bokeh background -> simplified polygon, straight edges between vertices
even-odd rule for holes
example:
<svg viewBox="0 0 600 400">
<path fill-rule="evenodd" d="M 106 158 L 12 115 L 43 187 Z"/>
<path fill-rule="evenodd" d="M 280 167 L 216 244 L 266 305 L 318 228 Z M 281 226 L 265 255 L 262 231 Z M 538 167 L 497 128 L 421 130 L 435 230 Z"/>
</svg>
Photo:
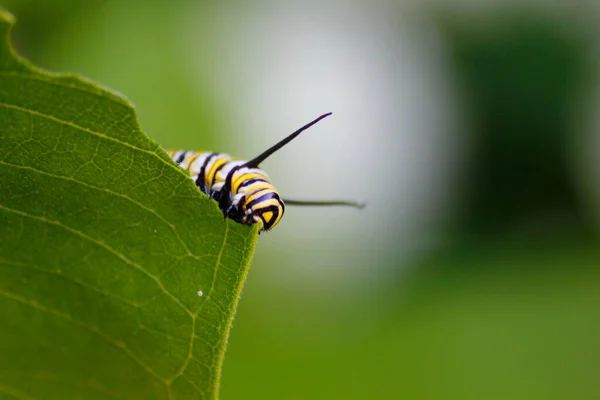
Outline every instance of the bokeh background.
<svg viewBox="0 0 600 400">
<path fill-rule="evenodd" d="M 223 151 L 244 158 L 252 157 L 314 117 L 330 110 L 334 113 L 263 164 L 280 191 L 289 198 L 346 198 L 368 201 L 365 210 L 290 208 L 276 230 L 261 237 L 232 332 L 224 367 L 221 399 L 600 399 L 600 162 L 600 2 L 543 0 L 269 1 L 233 2 L 112 0 L 4 0 L 2 4 L 18 17 L 13 40 L 22 55 L 46 69 L 79 73 L 124 94 L 135 104 L 143 130 L 165 147 Z"/>
</svg>

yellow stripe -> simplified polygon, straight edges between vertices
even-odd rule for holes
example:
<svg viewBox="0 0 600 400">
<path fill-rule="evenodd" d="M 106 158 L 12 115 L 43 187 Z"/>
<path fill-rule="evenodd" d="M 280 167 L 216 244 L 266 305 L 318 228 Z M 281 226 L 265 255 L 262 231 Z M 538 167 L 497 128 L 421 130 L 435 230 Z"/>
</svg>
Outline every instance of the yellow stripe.
<svg viewBox="0 0 600 400">
<path fill-rule="evenodd" d="M 218 169 L 222 166 L 230 162 L 229 158 L 225 157 L 221 156 L 215 160 L 210 169 L 208 172 L 205 172 L 205 178 L 206 186 L 210 188 L 215 182 L 215 176 L 217 169 Z"/>
<path fill-rule="evenodd" d="M 268 182 L 261 181 L 257 181 L 246 187 L 244 189 L 246 193 L 252 193 L 261 190 L 268 189 L 272 189 L 274 192 L 274 188 L 273 185 Z"/>
<path fill-rule="evenodd" d="M 248 204 L 254 200 L 268 193 L 273 192 L 275 191 L 271 189 L 264 189 L 254 193 L 249 197 L 246 197 L 246 204 Z M 262 204 L 267 202 L 270 200 L 266 200 L 261 202 L 254 205 L 254 209 L 262 208 Z"/>
<path fill-rule="evenodd" d="M 279 200 L 275 198 L 271 198 L 260 202 L 256 204 L 251 209 L 255 212 L 260 212 L 260 210 L 271 206 L 277 206 L 280 210 L 280 215 L 281 213 L 280 201 Z M 249 202 L 248 201 L 245 205 L 249 204 Z M 246 209 L 246 207 L 244 207 L 244 212 Z"/>
<path fill-rule="evenodd" d="M 238 176 L 234 176 L 232 180 L 232 192 L 237 194 L 239 190 L 239 187 L 246 181 L 252 179 L 262 179 L 266 181 L 268 181 L 266 175 L 259 172 L 248 172 L 250 173 L 245 173 Z"/>
<path fill-rule="evenodd" d="M 262 212 L 262 216 L 266 222 L 266 223 L 270 223 L 270 221 L 273 216 L 273 211 L 268 211 L 263 213 Z"/>
<path fill-rule="evenodd" d="M 239 187 L 246 181 L 250 179 L 255 179 L 253 178 L 258 177 L 258 174 L 250 173 L 246 173 L 236 176 L 235 173 L 232 182 L 232 189 L 231 187 L 232 192 L 237 194 L 239 190 Z"/>
<path fill-rule="evenodd" d="M 245 178 L 252 174 L 247 174 L 237 175 L 237 172 L 233 174 L 231 185 L 232 185 L 231 189 L 232 193 L 236 193 L 237 194 L 240 185 L 246 180 Z"/>
<path fill-rule="evenodd" d="M 277 219 L 272 223 L 271 229 L 276 225 L 277 225 L 283 216 L 283 209 L 280 202 L 279 202 L 278 206 L 279 210 Z"/>
<path fill-rule="evenodd" d="M 277 225 L 281 219 L 283 215 L 283 209 L 281 201 L 275 198 L 272 198 L 267 200 L 259 202 L 253 206 L 252 210 L 254 213 L 261 214 L 264 218 L 266 223 L 270 225 L 270 229 Z M 268 208 L 275 205 L 278 209 L 278 215 L 276 221 L 270 221 L 273 215 L 273 211 L 266 211 L 262 214 L 261 210 Z"/>
<path fill-rule="evenodd" d="M 188 157 L 188 158 L 185 163 L 180 166 L 189 172 L 190 172 L 189 169 L 193 161 L 197 159 L 202 153 L 198 152 L 197 152 Z"/>
</svg>

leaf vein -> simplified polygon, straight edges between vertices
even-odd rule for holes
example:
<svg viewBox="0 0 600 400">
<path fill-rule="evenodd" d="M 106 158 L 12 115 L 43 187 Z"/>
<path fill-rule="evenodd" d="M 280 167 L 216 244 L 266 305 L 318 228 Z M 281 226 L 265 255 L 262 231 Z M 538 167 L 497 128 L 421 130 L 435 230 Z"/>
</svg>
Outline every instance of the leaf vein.
<svg viewBox="0 0 600 400">
<path fill-rule="evenodd" d="M 122 198 L 126 200 L 157 217 L 174 232 L 179 242 L 183 247 L 187 255 L 195 259 L 201 259 L 198 255 L 193 253 L 188 247 L 181 237 L 176 227 L 167 220 L 155 210 L 146 206 L 128 195 L 117 192 L 81 181 L 72 177 L 57 175 L 32 167 L 19 165 L 10 163 L 0 160 L 0 165 L 4 165 L 9 167 L 20 168 L 54 178 L 72 182 L 88 188 L 100 191 Z"/>
<path fill-rule="evenodd" d="M 34 398 L 24 393 L 19 390 L 12 387 L 4 383 L 0 383 L 0 392 L 3 392 L 17 399 L 22 400 L 34 400 Z"/>
<path fill-rule="evenodd" d="M 184 304 L 165 288 L 161 281 L 156 277 L 136 263 L 130 260 L 122 254 L 105 243 L 85 234 L 58 221 L 51 220 L 44 217 L 28 214 L 28 213 L 13 209 L 0 205 L 0 210 L 11 212 L 24 217 L 36 220 L 59 227 L 96 245 L 104 249 L 118 258 L 131 267 L 141 272 L 155 282 L 160 289 L 173 301 L 183 309 L 189 315 L 194 318 L 196 317 Z"/>
<path fill-rule="evenodd" d="M 211 296 L 214 290 L 220 265 L 221 265 L 221 259 L 223 254 L 226 247 L 227 239 L 228 237 L 229 227 L 227 223 L 225 223 L 225 229 L 223 237 L 223 241 L 219 252 L 217 258 L 214 269 L 210 287 L 208 291 L 204 302 L 197 311 L 195 315 L 198 316 L 202 311 L 209 300 L 211 300 Z M 210 301 L 214 304 L 217 304 L 213 301 Z"/>
<path fill-rule="evenodd" d="M 193 323 L 188 355 L 185 361 L 176 374 L 172 377 L 168 379 L 168 386 L 176 379 L 180 376 L 183 376 L 189 364 L 193 357 L 194 342 L 196 336 L 195 331 L 196 327 L 195 321 L 197 316 L 200 314 L 204 307 L 210 299 L 210 296 L 213 292 L 222 256 L 226 247 L 227 240 L 228 234 L 229 229 L 228 224 L 225 224 L 225 228 L 222 245 L 220 250 L 216 261 L 212 280 L 211 285 L 208 291 L 207 296 L 204 303 L 202 304 L 193 317 Z M 214 304 L 214 301 L 210 301 Z"/>
<path fill-rule="evenodd" d="M 24 268 L 37 271 L 63 279 L 68 282 L 81 286 L 81 287 L 95 292 L 102 295 L 119 301 L 133 308 L 138 308 L 142 306 L 120 296 L 104 291 L 98 288 L 63 274 L 57 271 L 54 271 L 41 268 L 33 264 L 31 265 L 23 263 L 13 261 L 9 260 L 0 259 L 0 265 L 6 265 Z M 151 300 L 144 300 L 147 302 Z"/>
<path fill-rule="evenodd" d="M 67 74 L 53 74 L 52 78 L 46 78 L 42 75 L 38 74 L 36 75 L 23 73 L 18 71 L 0 71 L 0 76 L 13 77 L 44 82 L 52 85 L 74 90 L 103 98 L 128 109 L 131 105 L 123 98 L 109 89 L 105 88 L 96 88 L 97 84 L 86 81 L 79 76 Z M 91 90 L 79 85 L 73 84 L 68 84 L 55 79 L 63 79 L 65 78 L 73 78 L 79 80 L 82 85 L 86 85 L 97 90 Z M 110 97 L 106 96 L 107 92 Z"/>
<path fill-rule="evenodd" d="M 63 125 L 82 131 L 109 141 L 111 141 L 132 149 L 149 155 L 158 158 L 159 160 L 170 168 L 177 171 L 177 173 L 189 178 L 186 174 L 185 171 L 173 163 L 168 162 L 167 160 L 159 155 L 158 151 L 162 151 L 158 145 L 154 151 L 147 150 L 136 146 L 129 143 L 93 130 L 59 118 L 39 111 L 16 105 L 3 102 L 0 102 L 0 107 L 2 107 L 19 111 L 50 120 Z"/>
<path fill-rule="evenodd" d="M 134 352 L 129 349 L 125 343 L 116 340 L 105 334 L 97 327 L 88 324 L 75 318 L 68 314 L 43 305 L 35 301 L 20 295 L 2 290 L 0 290 L 0 296 L 4 296 L 6 298 L 29 306 L 46 313 L 53 315 L 83 328 L 93 333 L 102 338 L 116 348 L 122 351 L 134 361 L 148 373 L 153 376 L 161 382 L 165 384 L 165 379 L 159 375 L 150 367 L 140 359 L 137 356 Z"/>
</svg>

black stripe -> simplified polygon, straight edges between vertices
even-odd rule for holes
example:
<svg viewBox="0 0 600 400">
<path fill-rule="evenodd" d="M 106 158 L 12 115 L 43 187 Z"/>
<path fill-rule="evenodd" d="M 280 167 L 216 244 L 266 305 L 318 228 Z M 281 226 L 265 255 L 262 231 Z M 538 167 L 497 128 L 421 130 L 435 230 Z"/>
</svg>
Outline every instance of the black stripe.
<svg viewBox="0 0 600 400">
<path fill-rule="evenodd" d="M 239 187 L 240 188 L 246 187 L 256 182 L 263 182 L 270 183 L 264 179 L 260 178 L 252 178 L 243 182 Z"/>
<path fill-rule="evenodd" d="M 263 222 L 263 230 L 267 230 L 271 229 L 275 221 L 277 221 L 279 214 L 279 207 L 275 206 L 267 206 L 269 207 L 262 208 L 258 210 L 256 210 L 258 211 L 255 213 L 259 215 Z M 273 216 L 270 222 L 267 222 L 263 216 L 263 214 L 270 211 L 273 212 Z"/>
<path fill-rule="evenodd" d="M 227 175 L 225 181 L 224 185 L 222 188 L 221 192 L 227 194 L 231 192 L 231 181 L 233 176 L 235 172 L 241 168 L 242 168 L 241 164 L 240 166 L 236 166 L 231 169 Z M 219 207 L 222 209 L 226 209 L 230 204 L 230 200 L 228 195 L 222 195 L 220 200 L 219 201 Z"/>
<path fill-rule="evenodd" d="M 206 159 L 201 168 L 197 178 L 196 180 L 196 184 L 200 190 L 206 194 L 209 194 L 207 189 L 204 187 L 205 181 L 205 171 L 206 167 L 210 161 L 214 156 L 218 154 L 219 153 L 213 152 Z"/>
<path fill-rule="evenodd" d="M 177 164 L 181 164 L 185 158 L 186 152 L 187 151 L 182 151 L 182 153 L 178 158 L 174 160 Z"/>
<path fill-rule="evenodd" d="M 246 205 L 246 209 L 253 209 L 253 207 L 257 204 L 266 200 L 273 199 L 277 199 L 280 204 L 281 202 L 279 196 L 274 190 L 270 189 L 262 189 L 267 192 L 266 193 L 251 201 L 247 204 Z"/>
<path fill-rule="evenodd" d="M 213 181 L 210 183 L 213 185 L 215 184 L 217 173 L 222 169 L 232 161 L 230 161 L 224 163 L 217 168 L 213 176 Z M 218 195 L 216 192 L 213 196 L 212 187 L 212 186 L 208 189 L 206 193 L 211 197 L 217 200 L 217 202 L 221 195 L 219 191 Z M 225 158 L 223 154 L 219 154 L 219 156 Z M 218 159 L 214 161 L 218 161 Z"/>
<path fill-rule="evenodd" d="M 231 187 L 231 181 L 233 176 L 235 172 L 239 170 L 243 166 L 236 166 L 231 169 L 226 177 L 225 182 L 225 187 L 227 187 L 229 191 Z"/>
</svg>

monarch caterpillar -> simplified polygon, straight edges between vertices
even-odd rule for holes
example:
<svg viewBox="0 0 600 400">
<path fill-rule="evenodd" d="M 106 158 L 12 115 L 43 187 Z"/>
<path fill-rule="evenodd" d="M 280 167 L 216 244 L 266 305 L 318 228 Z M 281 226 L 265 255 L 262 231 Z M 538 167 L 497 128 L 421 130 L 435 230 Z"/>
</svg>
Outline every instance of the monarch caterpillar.
<svg viewBox="0 0 600 400">
<path fill-rule="evenodd" d="M 281 219 L 284 213 L 285 205 L 308 206 L 349 206 L 363 209 L 364 204 L 347 201 L 306 201 L 283 199 L 271 183 L 268 176 L 259 166 L 264 160 L 294 139 L 301 133 L 333 113 L 327 113 L 306 124 L 259 155 L 249 161 L 237 160 L 227 154 L 214 152 L 179 151 L 168 151 L 169 156 L 182 168 L 189 172 L 191 178 L 200 190 L 218 202 L 219 206 L 225 217 L 246 225 L 259 224 L 259 232 L 268 231 L 274 227 Z"/>
</svg>

